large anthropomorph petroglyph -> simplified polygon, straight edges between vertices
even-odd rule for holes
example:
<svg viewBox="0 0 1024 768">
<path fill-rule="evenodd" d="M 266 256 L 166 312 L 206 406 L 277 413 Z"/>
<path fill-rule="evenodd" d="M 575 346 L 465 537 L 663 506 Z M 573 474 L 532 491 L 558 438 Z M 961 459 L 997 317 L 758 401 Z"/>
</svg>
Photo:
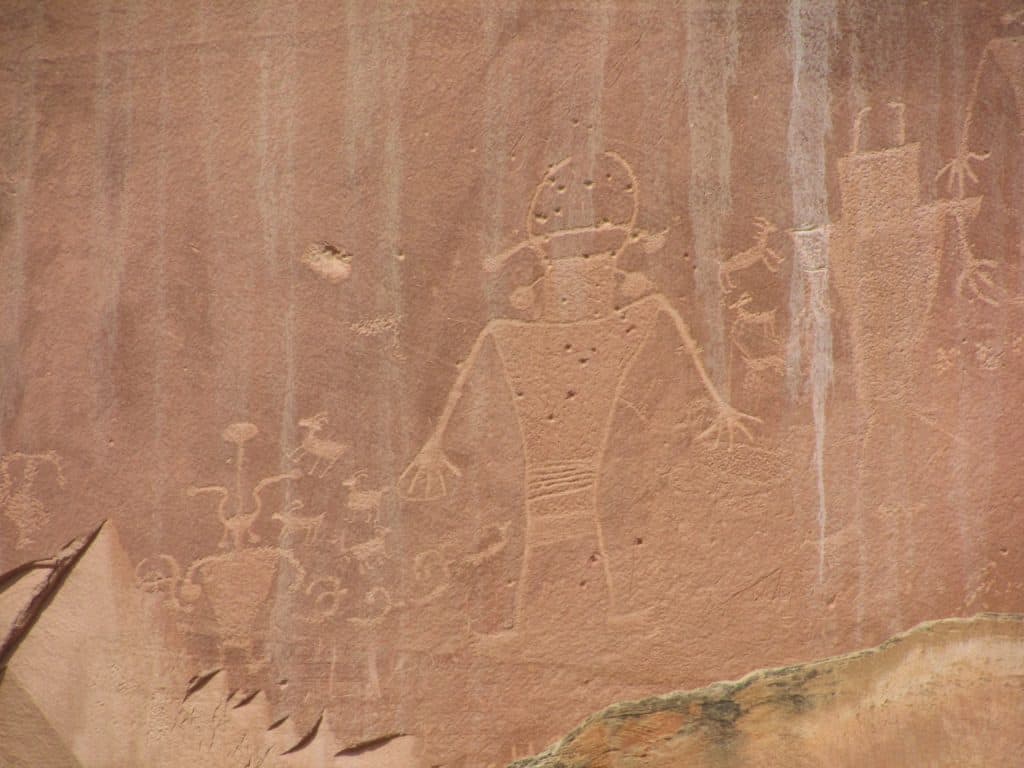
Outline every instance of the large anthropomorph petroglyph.
<svg viewBox="0 0 1024 768">
<path fill-rule="evenodd" d="M 639 353 L 659 326 L 659 319 L 668 319 L 691 364 L 680 376 L 697 376 L 714 406 L 714 419 L 700 437 L 720 441 L 752 436 L 748 425 L 759 420 L 730 406 L 710 379 L 687 323 L 665 296 L 653 292 L 641 297 L 619 297 L 617 259 L 630 244 L 660 239 L 635 229 L 639 207 L 639 183 L 633 170 L 618 153 L 607 151 L 594 157 L 569 157 L 551 167 L 534 191 L 527 218 L 528 239 L 487 260 L 487 271 L 495 271 L 520 251 L 530 251 L 542 264 L 542 276 L 516 300 L 523 308 L 539 300 L 539 315 L 533 320 L 492 320 L 478 336 L 453 385 L 434 432 L 401 477 L 403 495 L 412 500 L 443 496 L 459 470 L 444 453 L 445 431 L 462 395 L 464 384 L 484 346 L 493 344 L 501 361 L 508 395 L 518 416 L 525 462 L 525 545 L 516 595 L 512 631 L 528 626 L 531 613 L 548 614 L 556 604 L 568 609 L 577 601 L 577 585 L 588 561 L 596 556 L 601 562 L 607 618 L 612 621 L 629 616 L 628 608 L 618 602 L 597 505 L 602 464 L 623 385 Z M 556 580 L 546 568 L 543 584 L 534 575 L 536 560 L 559 561 Z"/>
</svg>

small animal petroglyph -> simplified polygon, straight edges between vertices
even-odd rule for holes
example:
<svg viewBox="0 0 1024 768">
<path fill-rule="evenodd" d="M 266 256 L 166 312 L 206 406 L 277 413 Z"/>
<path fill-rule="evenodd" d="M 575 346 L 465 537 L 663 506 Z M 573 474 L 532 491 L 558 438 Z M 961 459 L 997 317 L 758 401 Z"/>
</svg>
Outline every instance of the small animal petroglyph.
<svg viewBox="0 0 1024 768">
<path fill-rule="evenodd" d="M 348 510 L 358 516 L 363 520 L 375 524 L 379 522 L 380 507 L 384 491 L 380 488 L 371 490 L 359 488 L 360 481 L 366 478 L 367 474 L 365 471 L 359 471 L 341 483 L 348 491 L 346 505 Z"/>
<path fill-rule="evenodd" d="M 935 361 L 932 366 L 935 371 L 939 373 L 944 373 L 952 369 L 958 365 L 960 354 L 958 347 L 951 347 L 947 348 L 940 348 L 936 350 Z"/>
<path fill-rule="evenodd" d="M 330 576 L 315 579 L 308 584 L 304 591 L 306 595 L 313 598 L 314 615 L 311 621 L 317 622 L 322 621 L 332 616 L 337 612 L 341 599 L 348 593 L 348 589 L 342 587 L 338 578 Z"/>
<path fill-rule="evenodd" d="M 1003 351 L 989 344 L 980 342 L 975 344 L 975 359 L 978 365 L 982 370 L 991 371 L 999 370 L 1003 363 Z"/>
<path fill-rule="evenodd" d="M 474 566 L 478 566 L 494 557 L 506 549 L 509 541 L 509 529 L 512 522 L 506 522 L 490 526 L 482 532 L 477 550 L 465 556 L 465 561 Z"/>
<path fill-rule="evenodd" d="M 302 500 L 293 499 L 284 508 L 272 514 L 271 519 L 281 524 L 283 535 L 289 537 L 297 536 L 300 532 L 304 534 L 304 543 L 313 544 L 317 539 L 325 515 L 324 511 L 317 515 L 305 515 L 295 514 L 306 506 Z"/>
<path fill-rule="evenodd" d="M 364 575 L 381 569 L 387 560 L 387 552 L 386 539 L 390 533 L 390 529 L 377 526 L 373 538 L 348 547 L 344 550 L 345 554 L 349 555 L 356 561 L 360 573 Z"/>
<path fill-rule="evenodd" d="M 308 472 L 310 476 L 322 478 L 331 470 L 336 463 L 348 450 L 348 446 L 320 437 L 319 434 L 328 422 L 327 415 L 324 411 L 311 417 L 301 419 L 298 424 L 300 428 L 305 430 L 300 446 L 293 450 L 289 457 L 293 463 L 299 463 L 306 457 L 313 457 L 314 461 Z"/>
<path fill-rule="evenodd" d="M 352 271 L 351 256 L 352 255 L 327 242 L 318 242 L 310 245 L 301 256 L 301 261 L 312 271 L 330 283 L 337 284 L 347 279 Z"/>
<path fill-rule="evenodd" d="M 785 363 L 780 355 L 769 355 L 762 357 L 743 357 L 746 372 L 744 378 L 744 387 L 749 390 L 755 391 L 762 387 L 768 381 L 770 376 L 782 376 L 785 372 Z"/>
<path fill-rule="evenodd" d="M 762 217 L 754 217 L 756 233 L 754 245 L 725 259 L 719 266 L 719 279 L 722 289 L 727 292 L 733 290 L 735 286 L 731 278 L 733 273 L 744 270 L 759 262 L 763 264 L 770 272 L 777 272 L 780 264 L 785 260 L 767 245 L 771 234 L 778 230 L 773 223 Z"/>
<path fill-rule="evenodd" d="M 38 454 L 12 453 L 0 458 L 0 509 L 13 523 L 17 531 L 16 549 L 24 548 L 32 543 L 32 535 L 40 529 L 49 519 L 49 514 L 43 502 L 35 496 L 34 487 L 40 468 L 44 465 L 52 465 L 58 485 L 64 487 L 65 481 L 59 456 L 53 451 Z M 14 470 L 20 466 L 20 471 Z"/>
<path fill-rule="evenodd" d="M 1016 355 L 1024 354 L 1024 334 L 1015 337 L 1012 342 L 1012 352 Z"/>
<path fill-rule="evenodd" d="M 745 329 L 758 329 L 766 339 L 777 340 L 777 334 L 775 321 L 776 309 L 758 312 L 751 312 L 745 308 L 754 300 L 751 294 L 744 292 L 737 301 L 731 304 L 729 308 L 735 310 L 736 315 L 732 325 L 732 331 L 734 336 Z"/>
<path fill-rule="evenodd" d="M 397 606 L 392 599 L 387 589 L 381 586 L 377 586 L 370 590 L 363 599 L 364 610 L 365 616 L 348 617 L 348 621 L 353 624 L 366 627 L 378 624 Z"/>
<path fill-rule="evenodd" d="M 448 589 L 450 578 L 450 570 L 449 563 L 441 551 L 434 549 L 417 553 L 413 562 L 413 603 L 419 605 L 425 605 L 435 600 Z"/>
</svg>

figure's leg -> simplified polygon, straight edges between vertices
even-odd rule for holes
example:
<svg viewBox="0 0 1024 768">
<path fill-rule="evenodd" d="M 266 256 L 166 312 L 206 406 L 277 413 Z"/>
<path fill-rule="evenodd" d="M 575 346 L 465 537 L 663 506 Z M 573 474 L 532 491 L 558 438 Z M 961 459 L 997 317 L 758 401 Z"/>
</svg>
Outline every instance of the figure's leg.
<svg viewBox="0 0 1024 768">
<path fill-rule="evenodd" d="M 515 587 L 515 592 L 512 631 L 520 630 L 523 624 L 530 566 L 530 562 L 534 545 L 530 514 L 528 510 L 525 515 L 526 520 L 523 551 L 519 579 Z"/>
<path fill-rule="evenodd" d="M 594 521 L 598 544 L 598 556 L 601 561 L 602 574 L 604 578 L 607 600 L 606 617 L 609 624 L 622 625 L 631 625 L 640 624 L 644 622 L 649 612 L 648 608 L 629 611 L 627 606 L 621 605 L 616 594 L 610 559 L 605 541 L 603 529 L 598 511 L 596 497 L 593 508 Z"/>
<path fill-rule="evenodd" d="M 603 529 L 597 509 L 596 501 L 595 499 L 593 516 L 598 545 L 598 555 L 601 561 L 602 574 L 604 579 L 608 605 L 608 612 L 609 616 L 615 615 L 618 610 L 618 606 L 614 592 L 610 561 L 605 541 Z"/>
</svg>

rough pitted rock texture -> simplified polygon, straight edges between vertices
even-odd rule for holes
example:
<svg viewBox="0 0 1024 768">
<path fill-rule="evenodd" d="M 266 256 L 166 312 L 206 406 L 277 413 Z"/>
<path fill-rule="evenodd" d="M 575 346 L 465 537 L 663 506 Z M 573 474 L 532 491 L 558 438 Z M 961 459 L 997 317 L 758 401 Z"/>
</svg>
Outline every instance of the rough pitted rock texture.
<svg viewBox="0 0 1024 768">
<path fill-rule="evenodd" d="M 2 745 L 14 765 L 302 765 L 499 766 L 539 750 L 606 705 L 871 647 L 923 621 L 1024 610 L 1024 263 L 1024 7 L 1019 0 L 938 3 L 856 0 L 470 2 L 427 0 L 282 3 L 8 0 L 0 6 L 0 568 L 0 699 L 22 719 Z"/>
<path fill-rule="evenodd" d="M 616 705 L 588 719 L 543 755 L 514 762 L 513 768 L 664 768 L 683 765 L 724 767 L 753 765 L 780 768 L 879 766 L 953 766 L 1013 764 L 1024 744 L 1024 617 L 1017 615 L 980 615 L 971 619 L 948 619 L 921 625 L 873 649 L 809 664 L 753 673 L 734 683 L 719 683 L 702 689 Z"/>
</svg>

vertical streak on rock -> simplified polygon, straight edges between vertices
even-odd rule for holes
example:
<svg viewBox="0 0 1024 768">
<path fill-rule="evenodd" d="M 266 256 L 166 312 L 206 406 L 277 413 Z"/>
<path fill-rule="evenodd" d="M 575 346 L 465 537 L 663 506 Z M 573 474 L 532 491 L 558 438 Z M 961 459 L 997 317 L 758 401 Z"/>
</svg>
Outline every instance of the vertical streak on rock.
<svg viewBox="0 0 1024 768">
<path fill-rule="evenodd" d="M 792 44 L 793 75 L 788 141 L 788 158 L 793 201 L 793 221 L 796 229 L 824 228 L 827 234 L 828 221 L 825 140 L 830 127 L 829 64 L 830 46 L 836 15 L 832 0 L 791 0 L 789 21 Z M 804 306 L 804 272 L 798 267 L 792 271 L 791 298 L 791 325 L 788 349 L 788 367 L 791 377 L 801 370 L 802 318 L 809 317 L 810 352 L 809 379 L 815 435 L 815 465 L 818 502 L 818 581 L 823 582 L 827 510 L 824 477 L 825 409 L 832 372 L 832 339 L 828 306 L 828 256 L 826 235 L 822 258 L 820 278 L 808 280 L 810 307 Z"/>
<path fill-rule="evenodd" d="M 95 65 L 93 84 L 93 125 L 92 182 L 90 193 L 92 204 L 91 230 L 88 234 L 88 241 L 105 244 L 110 261 L 116 263 L 120 256 L 111 236 L 111 203 L 113 191 L 104 181 L 111 159 L 111 114 L 110 95 L 111 87 L 107 53 L 109 42 L 111 18 L 109 3 L 104 2 L 97 9 L 97 27 Z M 91 443 L 97 449 L 108 444 L 105 435 L 107 428 L 105 414 L 109 414 L 102 401 L 109 391 L 109 378 L 111 367 L 109 348 L 104 344 L 102 324 L 95 343 L 91 362 L 94 399 L 91 423 L 94 434 Z M 117 285 L 108 277 L 99 288 L 107 294 L 99 297 L 97 309 L 108 319 L 116 318 L 117 296 Z"/>
<path fill-rule="evenodd" d="M 27 218 L 30 208 L 37 148 L 37 130 L 39 121 L 37 76 L 38 72 L 38 44 L 46 7 L 38 2 L 31 26 L 31 38 L 25 42 L 21 59 L 23 66 L 13 65 L 21 78 L 21 102 L 10 109 L 11 115 L 5 140 L 16 147 L 10 154 L 11 168 L 0 168 L 0 173 L 13 177 L 13 208 L 9 240 L 6 232 L 0 229 L 0 371 L 0 426 L 17 414 L 20 384 L 19 362 L 21 351 L 21 337 L 26 287 L 24 268 L 29 253 L 26 240 Z"/>
<path fill-rule="evenodd" d="M 344 126 L 341 151 L 345 164 L 347 183 L 355 183 L 360 155 L 366 150 L 366 141 L 370 134 L 370 120 L 372 113 L 367 104 L 368 99 L 372 92 L 377 73 L 369 64 L 369 48 L 373 44 L 365 39 L 369 33 L 366 20 L 360 15 L 357 0 L 348 0 L 344 17 L 347 36 L 345 48 L 345 73 L 343 94 L 344 114 Z"/>
<path fill-rule="evenodd" d="M 109 0 L 99 10 L 99 27 L 94 98 L 95 130 L 93 197 L 94 201 L 93 240 L 104 245 L 104 278 L 101 287 L 105 292 L 101 300 L 101 326 L 98 330 L 94 363 L 98 397 L 112 397 L 114 389 L 113 374 L 118 340 L 118 317 L 125 260 L 125 229 L 127 218 L 123 212 L 132 208 L 124 199 L 125 191 L 124 177 L 131 158 L 132 79 L 130 75 L 132 58 L 125 56 L 122 65 L 110 54 L 112 25 L 131 25 L 134 15 L 134 7 L 126 9 L 124 14 L 114 13 Z M 106 448 L 112 411 L 107 403 L 97 402 L 97 411 L 95 444 Z M 117 92 L 117 100 L 112 104 L 110 93 Z"/>
<path fill-rule="evenodd" d="M 484 235 L 483 252 L 489 254 L 503 251 L 504 195 L 502 191 L 506 185 L 502 170 L 508 166 L 504 152 L 508 142 L 508 127 L 505 116 L 508 101 L 509 79 L 503 71 L 501 52 L 501 35 L 506 16 L 517 11 L 483 1 L 480 6 L 483 19 L 482 47 L 487 65 L 484 82 L 484 124 L 483 147 L 481 153 L 481 198 L 483 205 L 482 220 L 489 224 Z M 493 295 L 492 290 L 495 281 L 485 279 L 484 286 L 488 308 L 488 317 L 496 317 L 503 304 L 502 299 Z M 451 267 L 452 272 L 459 268 L 460 263 L 457 256 Z M 472 264 L 470 270 L 475 272 L 480 269 L 480 264 Z"/>
<path fill-rule="evenodd" d="M 290 247 L 294 247 L 295 123 L 296 110 L 295 97 L 299 87 L 296 76 L 296 11 L 293 7 L 287 34 L 266 37 L 259 59 L 259 122 L 257 143 L 260 158 L 258 203 L 263 237 L 263 254 L 266 268 L 275 279 L 279 265 L 284 264 L 288 271 L 287 286 L 287 300 L 281 329 L 285 371 L 282 414 L 279 437 L 282 471 L 289 467 L 285 452 L 294 442 L 296 423 L 295 394 L 296 370 L 295 343 L 295 259 L 285 257 Z M 265 8 L 260 15 L 270 15 Z"/>
<path fill-rule="evenodd" d="M 590 110 L 586 118 L 586 125 L 588 130 L 587 159 L 591 166 L 590 171 L 593 175 L 593 165 L 606 149 L 603 128 L 603 107 L 605 84 L 605 73 L 612 21 L 616 9 L 612 2 L 604 2 L 594 7 L 593 29 L 596 42 L 596 49 L 591 68 L 591 76 L 588 90 L 591 95 L 589 101 Z M 588 211 L 588 219 L 593 219 L 593 211 Z"/>
<path fill-rule="evenodd" d="M 970 388 L 962 386 L 957 388 L 955 403 L 955 419 L 951 420 L 955 436 L 950 453 L 950 497 L 956 517 L 961 568 L 961 591 L 965 600 L 980 587 L 981 574 L 976 571 L 975 564 L 978 556 L 973 516 L 976 508 L 971 499 L 971 489 L 964 468 L 971 465 L 969 441 L 963 438 L 972 431 L 972 411 L 965 399 L 971 398 Z M 955 140 L 971 139 L 963 136 L 966 109 L 977 107 L 972 103 L 976 95 L 976 68 L 981 66 L 980 61 L 972 62 L 967 60 L 963 13 L 959 12 L 953 15 L 953 23 L 943 30 L 944 44 L 948 67 L 952 74 L 950 105 L 959 105 L 959 109 L 949 108 L 950 118 L 956 127 Z M 970 314 L 957 312 L 953 316 L 959 338 L 968 338 L 970 333 Z"/>
<path fill-rule="evenodd" d="M 398 317 L 405 317 L 402 277 L 403 244 L 402 239 L 402 209 L 404 173 L 403 114 L 413 21 L 412 9 L 403 2 L 388 3 L 380 14 L 374 14 L 382 36 L 386 34 L 388 56 L 380 58 L 380 87 L 383 92 L 387 129 L 384 137 L 382 179 L 382 239 L 378 244 L 378 251 L 383 260 L 385 297 L 394 304 L 387 311 Z M 383 362 L 383 375 L 388 384 L 387 392 L 391 395 L 380 398 L 382 433 L 388 437 L 380 441 L 381 457 L 377 466 L 390 466 L 386 458 L 403 454 L 404 446 L 396 446 L 392 441 L 405 432 L 399 426 L 407 422 L 403 414 L 394 412 L 394 403 L 401 411 L 407 401 L 404 390 L 405 376 L 393 356 L 388 355 Z M 388 476 L 384 482 L 393 487 L 397 482 L 397 476 Z"/>
<path fill-rule="evenodd" d="M 688 208 L 695 241 L 696 290 L 698 307 L 703 317 L 707 335 L 704 356 L 710 375 L 724 395 L 728 395 L 725 367 L 726 349 L 721 294 L 718 278 L 718 268 L 722 244 L 722 223 L 731 215 L 731 138 L 728 109 L 729 87 L 734 80 L 738 48 L 737 1 L 697 0 L 687 6 L 686 54 L 684 74 L 687 85 L 687 115 L 690 138 L 690 180 L 688 192 Z"/>
<path fill-rule="evenodd" d="M 165 439 L 167 407 L 164 377 L 167 352 L 166 335 L 169 319 L 167 303 L 167 229 L 170 164 L 168 146 L 173 128 L 170 117 L 170 97 L 168 67 L 169 47 L 174 38 L 168 29 L 165 45 L 160 49 L 159 59 L 158 146 L 156 193 L 157 210 L 154 279 L 155 298 L 153 304 L 156 331 L 154 341 L 153 392 L 154 426 L 151 452 L 156 466 L 165 467 L 173 464 L 168 452 L 169 441 Z M 157 472 L 153 484 L 153 530 L 160 532 L 163 516 L 158 513 L 162 506 L 167 479 L 166 474 Z"/>
</svg>

